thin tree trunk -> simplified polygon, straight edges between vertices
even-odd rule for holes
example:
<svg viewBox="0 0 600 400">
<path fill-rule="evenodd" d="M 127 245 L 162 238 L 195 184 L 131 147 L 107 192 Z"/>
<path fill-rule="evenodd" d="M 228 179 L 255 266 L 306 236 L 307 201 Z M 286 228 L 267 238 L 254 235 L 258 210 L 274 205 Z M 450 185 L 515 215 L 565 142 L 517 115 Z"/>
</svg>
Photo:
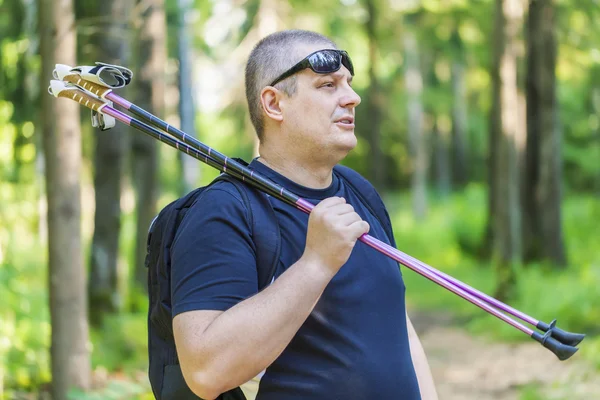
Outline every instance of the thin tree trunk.
<svg viewBox="0 0 600 400">
<path fill-rule="evenodd" d="M 450 162 L 450 144 L 451 126 L 450 119 L 446 116 L 436 116 L 433 128 L 433 132 L 435 147 L 435 174 L 436 186 L 438 195 L 442 198 L 448 197 L 451 191 L 451 172 L 452 170 Z"/>
<path fill-rule="evenodd" d="M 186 134 L 196 137 L 195 124 L 195 107 L 194 98 L 192 94 L 193 87 L 191 61 L 193 51 L 189 41 L 190 30 L 189 27 L 189 14 L 192 2 L 191 0 L 178 0 L 178 12 L 179 16 L 178 37 L 179 79 L 179 91 L 180 95 L 179 110 L 181 124 L 181 128 Z M 182 176 L 182 186 L 181 195 L 188 192 L 197 186 L 199 177 L 200 170 L 198 161 L 183 153 L 179 154 L 181 164 Z"/>
<path fill-rule="evenodd" d="M 52 398 L 66 400 L 68 391 L 73 387 L 87 389 L 90 385 L 89 331 L 87 318 L 85 273 L 82 257 L 80 173 L 81 165 L 81 135 L 78 104 L 70 100 L 55 99 L 48 95 L 42 95 L 42 129 L 48 205 L 49 294 L 51 325 L 51 342 Z M 76 65 L 76 35 L 73 2 L 69 0 L 52 1 L 39 0 L 39 24 L 42 62 L 41 87 L 48 87 L 55 63 Z"/>
<path fill-rule="evenodd" d="M 468 181 L 469 162 L 467 154 L 467 147 L 468 143 L 467 132 L 467 124 L 468 126 L 465 74 L 465 67 L 463 61 L 459 59 L 452 62 L 451 70 L 452 76 L 452 91 L 453 95 L 452 114 L 452 153 L 453 157 L 452 170 L 455 184 L 459 187 L 465 185 Z"/>
<path fill-rule="evenodd" d="M 90 278 L 88 287 L 90 322 L 99 327 L 105 314 L 117 311 L 121 303 L 118 290 L 118 256 L 121 221 L 121 209 L 120 204 L 122 180 L 128 144 L 128 134 L 124 125 L 117 123 L 114 128 L 106 131 L 95 130 L 94 186 L 96 208 L 95 212 L 94 229 L 90 259 Z M 127 66 L 128 42 L 123 38 L 127 35 L 128 27 L 127 22 L 130 10 L 129 0 L 106 0 L 99 12 L 110 22 L 97 37 L 99 58 L 108 63 Z"/>
<path fill-rule="evenodd" d="M 161 118 L 164 111 L 165 74 L 166 52 L 165 39 L 166 33 L 164 4 L 162 0 L 154 0 L 144 1 L 140 0 L 143 5 L 139 43 L 138 70 L 140 70 L 137 89 L 136 104 Z M 158 194 L 158 141 L 140 133 L 135 133 L 132 137 L 133 180 L 136 191 L 136 208 L 137 212 L 136 235 L 136 248 L 135 275 L 137 283 L 145 290 L 147 286 L 147 273 L 144 263 L 146 252 L 147 235 L 150 224 L 156 213 L 156 206 Z"/>
<path fill-rule="evenodd" d="M 491 256 L 494 239 L 494 217 L 497 212 L 497 194 L 499 190 L 497 179 L 497 164 L 500 141 L 500 91 L 499 93 L 500 81 L 499 72 L 495 62 L 491 72 L 493 89 L 491 110 L 490 108 L 489 129 L 488 156 L 487 164 L 488 168 L 488 195 L 487 220 L 484 237 L 480 252 L 483 257 L 487 257 Z M 493 53 L 497 52 L 495 45 Z M 498 59 L 496 54 L 493 59 Z"/>
<path fill-rule="evenodd" d="M 405 77 L 405 83 L 407 91 L 408 101 L 408 125 L 410 148 L 413 168 L 412 173 L 412 193 L 413 213 L 417 219 L 423 219 L 427 212 L 427 178 L 428 160 L 426 135 L 423 126 L 423 118 L 424 118 L 422 101 L 423 81 L 419 63 L 419 56 L 416 38 L 412 32 L 406 31 L 404 35 L 404 43 L 406 60 Z"/>
<path fill-rule="evenodd" d="M 488 200 L 487 221 L 484 239 L 481 250 L 481 255 L 485 257 L 491 256 L 495 240 L 494 236 L 495 232 L 495 216 L 498 212 L 497 208 L 499 187 L 497 179 L 498 157 L 501 141 L 501 87 L 502 83 L 501 79 L 499 66 L 504 53 L 505 42 L 503 33 L 504 25 L 504 19 L 502 12 L 501 6 L 497 2 L 494 14 L 494 28 L 492 38 L 492 60 L 490 73 L 492 84 L 492 102 L 490 110 L 489 119 L 488 164 Z"/>
<path fill-rule="evenodd" d="M 529 5 L 527 45 L 528 56 L 527 81 L 527 139 L 524 206 L 525 220 L 524 227 L 526 261 L 547 259 L 559 266 L 566 266 L 566 257 L 562 231 L 561 212 L 562 191 L 561 186 L 561 132 L 557 122 L 556 80 L 555 75 L 557 48 L 554 25 L 554 11 L 552 0 L 531 0 Z"/>
<path fill-rule="evenodd" d="M 46 245 L 48 233 L 47 218 L 47 197 L 44 192 L 45 172 L 45 164 L 42 138 L 40 134 L 35 134 L 33 140 L 35 147 L 35 156 L 34 167 L 36 175 L 35 179 L 37 187 L 36 195 L 39 196 L 37 203 L 38 221 L 37 232 L 40 243 Z M 31 44 L 28 49 L 26 55 L 27 58 L 33 58 L 40 54 L 40 40 L 39 11 L 40 1 L 36 0 L 22 0 L 25 11 L 25 35 L 30 38 Z M 30 85 L 26 91 L 27 103 L 38 105 L 38 96 L 43 95 L 44 97 L 45 93 L 40 94 L 35 85 Z M 27 81 L 34 81 L 39 73 L 27 67 Z M 41 113 L 34 117 L 34 123 L 36 127 L 40 124 L 42 116 Z"/>
<path fill-rule="evenodd" d="M 495 35 L 500 38 L 496 44 L 500 45 L 498 52 L 499 62 L 494 63 L 499 79 L 495 80 L 494 90 L 499 96 L 499 120 L 500 134 L 498 139 L 499 150 L 496 162 L 497 202 L 494 210 L 493 227 L 494 253 L 496 262 L 498 286 L 496 290 L 496 297 L 506 299 L 510 297 L 516 280 L 514 267 L 521 261 L 521 218 L 519 192 L 519 150 L 517 146 L 519 139 L 519 102 L 517 84 L 517 64 L 516 43 L 521 25 L 522 8 L 519 0 L 496 0 Z"/>
<path fill-rule="evenodd" d="M 366 5 L 368 17 L 365 26 L 368 39 L 369 53 L 369 87 L 367 96 L 368 100 L 368 116 L 367 137 L 369 144 L 369 161 L 370 168 L 369 175 L 372 182 L 377 189 L 383 190 L 385 183 L 385 167 L 381 141 L 381 113 L 383 100 L 377 76 L 377 49 L 378 43 L 376 29 L 376 23 L 378 18 L 378 14 L 375 2 L 372 0 L 367 0 L 365 4 Z"/>
</svg>

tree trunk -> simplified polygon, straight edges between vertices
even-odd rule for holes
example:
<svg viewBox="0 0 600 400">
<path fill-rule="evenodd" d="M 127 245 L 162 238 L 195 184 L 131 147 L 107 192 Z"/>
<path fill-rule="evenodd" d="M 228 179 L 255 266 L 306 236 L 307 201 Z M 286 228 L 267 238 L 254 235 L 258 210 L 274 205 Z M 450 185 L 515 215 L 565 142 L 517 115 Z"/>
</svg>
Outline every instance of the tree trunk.
<svg viewBox="0 0 600 400">
<path fill-rule="evenodd" d="M 495 169 L 497 189 L 496 193 L 497 199 L 493 213 L 493 247 L 496 264 L 498 285 L 496 291 L 496 297 L 503 299 L 511 297 L 516 278 L 514 267 L 521 261 L 521 220 L 519 190 L 519 152 L 518 145 L 519 120 L 519 103 L 517 83 L 517 40 L 521 24 L 522 8 L 519 0 L 496 0 L 495 34 L 498 48 L 494 62 L 494 92 L 499 99 L 499 113 L 495 116 L 499 118 L 499 135 L 497 139 L 498 150 Z"/>
<path fill-rule="evenodd" d="M 178 0 L 178 12 L 179 16 L 178 35 L 179 82 L 179 91 L 180 95 L 179 106 L 179 110 L 181 125 L 181 130 L 192 137 L 196 137 L 195 126 L 195 105 L 194 98 L 192 94 L 193 88 L 191 62 L 193 51 L 188 39 L 190 34 L 189 25 L 189 14 L 192 2 L 191 0 Z M 182 195 L 190 191 L 198 185 L 199 175 L 200 171 L 199 162 L 195 159 L 183 153 L 179 154 L 181 164 L 182 176 L 182 187 L 180 191 Z"/>
<path fill-rule="evenodd" d="M 159 117 L 163 117 L 164 109 L 165 76 L 164 67 L 166 60 L 166 48 L 165 41 L 166 33 L 164 4 L 162 0 L 141 1 L 137 4 L 145 6 L 142 11 L 139 44 L 138 66 L 139 76 L 137 89 L 136 104 Z M 136 226 L 136 242 L 135 275 L 137 283 L 145 290 L 147 286 L 147 273 L 144 263 L 146 252 L 147 233 L 151 222 L 157 212 L 156 207 L 158 192 L 158 141 L 140 132 L 135 132 L 132 138 L 133 177 L 136 194 L 137 221 Z"/>
<path fill-rule="evenodd" d="M 49 298 L 51 326 L 51 342 L 52 398 L 65 399 L 70 388 L 88 389 L 90 385 L 89 331 L 87 318 L 85 273 L 82 256 L 80 175 L 81 163 L 81 138 L 79 105 L 71 100 L 55 99 L 48 95 L 42 95 L 42 130 L 46 178 L 46 189 L 48 204 Z M 42 62 L 41 87 L 47 88 L 56 62 L 76 66 L 76 34 L 73 4 L 71 0 L 39 0 L 39 24 Z"/>
<path fill-rule="evenodd" d="M 433 132 L 435 147 L 434 146 L 435 156 L 435 176 L 437 193 L 442 198 L 448 197 L 451 191 L 451 171 L 452 169 L 450 165 L 450 146 L 451 124 L 450 120 L 446 115 L 434 117 L 435 121 L 433 125 Z"/>
<path fill-rule="evenodd" d="M 122 180 L 128 144 L 128 132 L 123 124 L 117 123 L 114 128 L 106 131 L 95 130 L 94 186 L 95 190 L 95 210 L 94 231 L 90 256 L 90 278 L 88 286 L 90 320 L 93 325 L 100 326 L 104 315 L 118 310 L 121 304 L 118 289 L 118 255 L 121 224 L 121 209 L 120 204 Z M 128 43 L 125 39 L 129 26 L 127 22 L 130 10 L 129 1 L 106 0 L 99 10 L 100 15 L 110 22 L 102 28 L 102 34 L 96 36 L 98 58 L 108 63 L 127 66 Z"/>
<path fill-rule="evenodd" d="M 467 129 L 468 121 L 465 76 L 465 67 L 461 58 L 453 61 L 451 68 L 452 76 L 452 91 L 453 95 L 452 114 L 452 161 L 453 181 L 459 187 L 464 186 L 468 181 L 469 162 L 467 154 L 468 134 Z"/>
<path fill-rule="evenodd" d="M 378 17 L 376 6 L 374 0 L 366 0 L 365 3 L 368 17 L 365 25 L 368 39 L 369 53 L 369 87 L 367 92 L 368 124 L 366 128 L 369 145 L 369 177 L 374 186 L 380 190 L 384 190 L 385 180 L 385 170 L 384 155 L 382 150 L 380 125 L 381 127 L 382 94 L 379 85 L 377 74 L 377 42 L 376 24 Z"/>
<path fill-rule="evenodd" d="M 527 28 L 527 50 L 528 56 L 526 88 L 527 104 L 527 140 L 524 194 L 524 227 L 525 243 L 524 256 L 527 261 L 547 259 L 560 266 L 566 265 L 566 257 L 562 231 L 561 214 L 561 199 L 562 195 L 561 184 L 561 132 L 557 122 L 556 80 L 555 73 L 557 46 L 554 25 L 554 11 L 552 0 L 530 0 Z"/>
<path fill-rule="evenodd" d="M 404 35 L 404 41 L 406 62 L 405 73 L 405 83 L 407 91 L 408 103 L 408 126 L 410 147 L 412 163 L 412 194 L 413 212 L 416 219 L 423 219 L 427 212 L 427 178 L 428 160 L 426 135 L 423 126 L 423 106 L 422 102 L 423 80 L 420 68 L 418 48 L 416 39 L 414 34 L 407 30 Z"/>
<path fill-rule="evenodd" d="M 492 102 L 490 110 L 489 119 L 488 164 L 488 203 L 487 222 L 481 252 L 484 257 L 488 257 L 492 255 L 495 238 L 494 220 L 497 213 L 498 191 L 497 171 L 498 155 L 500 147 L 501 129 L 501 85 L 502 85 L 499 66 L 504 52 L 504 37 L 503 33 L 504 25 L 504 20 L 501 5 L 496 3 L 492 41 L 492 60 L 490 73 L 492 84 Z"/>
</svg>

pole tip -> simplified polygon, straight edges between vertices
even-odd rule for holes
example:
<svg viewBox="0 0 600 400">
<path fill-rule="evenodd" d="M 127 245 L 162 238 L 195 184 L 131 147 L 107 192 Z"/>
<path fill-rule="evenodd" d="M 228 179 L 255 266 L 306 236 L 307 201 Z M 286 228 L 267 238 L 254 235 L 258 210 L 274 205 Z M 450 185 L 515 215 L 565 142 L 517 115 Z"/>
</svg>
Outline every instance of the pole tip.
<svg viewBox="0 0 600 400">
<path fill-rule="evenodd" d="M 551 336 L 551 331 L 546 332 L 544 335 L 534 331 L 531 337 L 540 343 L 546 348 L 553 352 L 561 361 L 567 360 L 578 351 L 577 347 L 567 345 L 560 342 Z"/>
</svg>

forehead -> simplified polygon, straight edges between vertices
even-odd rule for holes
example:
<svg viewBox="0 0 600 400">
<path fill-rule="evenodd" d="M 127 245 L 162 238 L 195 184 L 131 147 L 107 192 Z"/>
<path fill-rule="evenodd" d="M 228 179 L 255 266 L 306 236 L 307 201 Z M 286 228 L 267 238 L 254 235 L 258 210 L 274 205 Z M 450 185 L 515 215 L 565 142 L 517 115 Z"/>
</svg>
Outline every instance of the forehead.
<svg viewBox="0 0 600 400">
<path fill-rule="evenodd" d="M 293 46 L 293 50 L 291 51 L 292 57 L 292 65 L 293 65 L 300 61 L 310 54 L 319 50 L 336 48 L 331 44 L 320 42 L 316 43 L 303 43 L 297 44 Z"/>
<path fill-rule="evenodd" d="M 337 49 L 337 46 L 330 44 L 320 42 L 322 43 L 315 43 L 297 44 L 292 53 L 294 54 L 291 65 L 293 65 L 302 60 L 310 54 L 319 50 L 328 49 Z M 313 78 L 318 77 L 322 77 L 326 75 L 320 75 L 313 72 L 307 69 L 298 73 L 299 76 L 304 76 Z M 351 81 L 352 80 L 352 76 L 345 66 L 342 65 L 341 69 L 332 75 L 347 75 Z"/>
</svg>

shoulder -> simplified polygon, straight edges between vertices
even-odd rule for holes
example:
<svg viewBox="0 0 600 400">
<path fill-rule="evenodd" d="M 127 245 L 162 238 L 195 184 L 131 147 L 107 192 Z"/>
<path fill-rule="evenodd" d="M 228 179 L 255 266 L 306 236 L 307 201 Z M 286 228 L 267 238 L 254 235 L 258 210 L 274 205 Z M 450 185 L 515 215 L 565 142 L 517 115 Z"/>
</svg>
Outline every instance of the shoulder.
<svg viewBox="0 0 600 400">
<path fill-rule="evenodd" d="M 334 171 L 340 176 L 345 179 L 353 182 L 351 183 L 356 183 L 367 186 L 374 189 L 374 186 L 363 176 L 358 172 L 351 168 L 343 165 L 338 164 L 334 167 Z"/>
<path fill-rule="evenodd" d="M 249 232 L 251 231 L 251 225 L 249 222 L 249 210 L 241 194 L 236 185 L 231 182 L 225 181 L 217 181 L 203 188 L 183 216 L 175 237 L 174 244 L 180 241 L 180 237 L 193 236 L 200 236 L 213 235 L 231 230 Z"/>
<path fill-rule="evenodd" d="M 356 171 L 346 166 L 340 165 L 336 165 L 334 168 L 334 172 L 345 182 L 349 184 L 353 189 L 358 190 L 361 194 L 374 196 L 381 200 L 381 198 L 375 187 L 366 178 Z"/>
<path fill-rule="evenodd" d="M 238 211 L 233 214 L 242 214 L 247 216 L 248 212 L 248 207 L 238 187 L 230 181 L 221 180 L 212 183 L 203 189 L 194 202 L 190 207 L 190 212 L 195 213 L 210 214 L 214 213 L 219 214 L 227 213 L 229 211 Z"/>
</svg>

